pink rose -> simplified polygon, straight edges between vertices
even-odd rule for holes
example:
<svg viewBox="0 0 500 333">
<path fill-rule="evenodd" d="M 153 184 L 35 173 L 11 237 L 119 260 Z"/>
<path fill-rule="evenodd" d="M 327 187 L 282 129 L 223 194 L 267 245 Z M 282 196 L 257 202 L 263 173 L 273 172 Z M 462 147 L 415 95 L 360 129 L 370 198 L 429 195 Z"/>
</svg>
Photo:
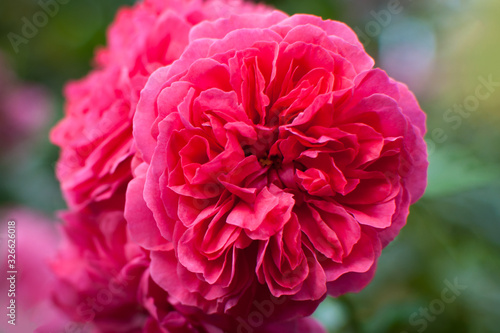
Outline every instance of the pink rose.
<svg viewBox="0 0 500 333">
<path fill-rule="evenodd" d="M 20 333 L 31 332 L 46 321 L 56 321 L 63 317 L 49 301 L 50 291 L 55 283 L 55 279 L 49 267 L 49 258 L 55 254 L 60 239 L 54 222 L 37 212 L 24 208 L 11 208 L 0 211 L 0 233 L 1 237 L 0 246 L 0 267 L 2 271 L 0 302 L 3 314 L 0 323 L 0 332 Z"/>
<path fill-rule="evenodd" d="M 135 171 L 135 178 L 128 186 L 125 213 L 134 240 L 151 252 L 151 278 L 170 295 L 170 303 L 197 307 L 209 314 L 230 314 L 246 323 L 263 302 L 274 310 L 265 318 L 270 321 L 309 315 L 328 293 L 335 296 L 362 289 L 372 278 L 381 249 L 394 238 L 405 223 L 409 208 L 423 193 L 426 185 L 427 158 L 424 140 L 425 115 L 406 86 L 389 78 L 383 70 L 373 69 L 373 61 L 365 52 L 353 31 L 343 24 L 306 15 L 288 16 L 276 12 L 263 15 L 239 15 L 197 25 L 190 31 L 190 44 L 178 61 L 154 71 L 143 90 L 134 119 L 134 136 L 142 162 Z"/>
<path fill-rule="evenodd" d="M 130 242 L 123 216 L 123 212 L 112 207 L 108 207 L 109 201 L 102 204 L 91 204 L 83 210 L 65 213 L 61 216 L 65 223 L 63 227 L 64 233 L 64 242 L 52 264 L 55 273 L 58 279 L 58 284 L 53 293 L 54 302 L 70 319 L 63 327 L 71 330 L 73 326 L 85 332 L 96 330 L 100 332 L 133 332 L 139 330 L 146 322 L 148 315 L 147 311 L 138 303 L 137 294 L 143 276 L 149 264 L 148 255 L 136 245 Z"/>
<path fill-rule="evenodd" d="M 70 207 L 78 208 L 92 201 L 107 200 L 131 179 L 130 164 L 135 151 L 132 138 L 132 119 L 140 92 L 152 72 L 159 67 L 170 64 L 179 57 L 187 45 L 189 33 L 192 27 L 203 20 L 214 20 L 223 15 L 245 11 L 265 11 L 267 7 L 247 4 L 237 1 L 213 0 L 209 1 L 193 0 L 171 0 L 167 1 L 147 0 L 131 8 L 124 8 L 118 13 L 116 21 L 109 29 L 108 38 L 109 43 L 108 47 L 99 51 L 96 57 L 97 68 L 86 78 L 69 84 L 65 90 L 67 100 L 65 117 L 51 132 L 51 141 L 62 149 L 56 172 L 65 198 Z"/>
</svg>

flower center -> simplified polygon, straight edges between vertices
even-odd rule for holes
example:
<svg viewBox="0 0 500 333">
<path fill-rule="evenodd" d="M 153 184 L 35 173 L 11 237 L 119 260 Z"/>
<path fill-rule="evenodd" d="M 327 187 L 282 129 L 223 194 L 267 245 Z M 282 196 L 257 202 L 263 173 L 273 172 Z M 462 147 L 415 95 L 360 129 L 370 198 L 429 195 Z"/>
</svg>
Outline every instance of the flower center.
<svg viewBox="0 0 500 333">
<path fill-rule="evenodd" d="M 272 165 L 273 165 L 273 161 L 272 161 L 268 158 L 263 158 L 259 159 L 260 164 L 264 167 L 266 167 Z"/>
<path fill-rule="evenodd" d="M 280 170 L 282 162 L 282 157 L 281 157 L 277 155 L 273 155 L 273 156 L 262 158 L 259 159 L 259 163 L 260 163 L 262 167 L 266 167 L 270 166 Z"/>
</svg>

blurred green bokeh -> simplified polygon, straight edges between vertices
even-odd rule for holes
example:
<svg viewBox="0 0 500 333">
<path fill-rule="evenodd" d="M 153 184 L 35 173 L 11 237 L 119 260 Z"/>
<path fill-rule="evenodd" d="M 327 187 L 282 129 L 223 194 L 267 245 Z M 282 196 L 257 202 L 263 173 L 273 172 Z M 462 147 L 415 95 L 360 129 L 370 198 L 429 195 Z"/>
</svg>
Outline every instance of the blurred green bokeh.
<svg viewBox="0 0 500 333">
<path fill-rule="evenodd" d="M 459 333 L 464 332 L 479 333 L 500 332 L 500 167 L 500 38 L 500 3 L 496 0 L 358 0 L 268 0 L 270 4 L 289 13 L 308 13 L 345 22 L 355 29 L 367 50 L 391 76 L 408 84 L 428 114 L 429 186 L 424 198 L 412 207 L 408 224 L 397 239 L 383 252 L 374 281 L 363 292 L 325 301 L 315 314 L 333 332 L 372 332 L 405 333 L 420 332 Z M 62 88 L 66 81 L 84 76 L 89 71 L 94 48 L 105 43 L 105 29 L 114 17 L 117 8 L 134 1 L 104 0 L 71 1 L 60 7 L 59 12 L 25 44 L 21 44 L 16 52 L 7 36 L 9 32 L 20 33 L 24 17 L 30 18 L 40 9 L 38 1 L 32 0 L 0 1 L 0 50 L 7 63 L 22 81 L 40 84 L 50 91 L 56 106 L 51 122 L 41 134 L 22 147 L 23 153 L 8 151 L 0 154 L 0 205 L 25 205 L 52 214 L 55 210 L 65 208 L 52 172 L 58 151 L 48 143 L 47 131 L 62 115 Z"/>
</svg>

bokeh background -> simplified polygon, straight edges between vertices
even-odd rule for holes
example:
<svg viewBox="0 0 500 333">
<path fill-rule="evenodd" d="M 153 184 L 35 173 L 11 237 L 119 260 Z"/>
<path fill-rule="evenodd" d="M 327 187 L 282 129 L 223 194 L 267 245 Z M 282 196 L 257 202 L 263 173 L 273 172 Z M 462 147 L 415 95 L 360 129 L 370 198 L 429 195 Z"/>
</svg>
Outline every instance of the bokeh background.
<svg viewBox="0 0 500 333">
<path fill-rule="evenodd" d="M 382 332 L 395 333 L 428 332 L 479 333 L 500 332 L 500 28 L 500 1 L 493 0 L 268 0 L 270 4 L 289 13 L 308 13 L 346 22 L 355 30 L 369 53 L 393 77 L 408 84 L 415 93 L 428 116 L 429 184 L 425 196 L 412 207 L 408 224 L 394 242 L 384 250 L 374 282 L 362 292 L 324 301 L 315 314 L 332 332 Z M 29 22 L 42 8 L 36 0 L 0 0 L 0 207 L 25 206 L 50 216 L 64 207 L 54 175 L 54 166 L 59 151 L 48 142 L 48 130 L 61 117 L 64 103 L 61 91 L 66 81 L 83 77 L 90 69 L 95 48 L 105 43 L 105 33 L 119 6 L 133 4 L 132 0 L 68 0 L 39 28 L 24 31 L 26 39 L 13 39 L 12 33 L 22 37 L 26 18 Z"/>
</svg>

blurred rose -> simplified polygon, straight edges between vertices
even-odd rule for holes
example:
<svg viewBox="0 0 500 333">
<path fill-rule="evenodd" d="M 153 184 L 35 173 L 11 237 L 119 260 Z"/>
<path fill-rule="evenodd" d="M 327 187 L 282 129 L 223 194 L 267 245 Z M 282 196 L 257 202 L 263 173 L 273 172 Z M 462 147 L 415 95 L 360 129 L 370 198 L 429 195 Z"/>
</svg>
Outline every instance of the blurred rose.
<svg viewBox="0 0 500 333">
<path fill-rule="evenodd" d="M 10 304 L 10 300 L 15 300 L 15 327 L 7 322 L 13 318 L 3 315 L 0 324 L 0 332 L 17 332 L 21 333 L 32 332 L 42 323 L 60 320 L 60 315 L 50 301 L 50 293 L 55 284 L 55 280 L 47 261 L 55 254 L 59 239 L 59 234 L 54 223 L 39 213 L 23 208 L 14 209 L 3 209 L 0 213 L 0 233 L 2 237 L 0 252 L 0 260 L 3 277 L 0 281 L 0 305 L 4 312 L 9 313 L 6 309 Z M 10 280 L 5 279 L 13 274 L 8 271 L 15 271 L 15 296 L 9 297 L 11 287 Z M 9 254 L 7 249 L 14 249 L 15 253 Z M 15 260 L 15 263 L 10 261 L 6 260 Z M 16 266 L 10 268 L 11 264 Z"/>
<path fill-rule="evenodd" d="M 61 217 L 64 222 L 64 241 L 52 265 L 58 279 L 58 285 L 53 294 L 54 300 L 57 305 L 75 324 L 90 330 L 95 329 L 100 332 L 132 332 L 141 328 L 144 324 L 148 313 L 138 304 L 137 295 L 140 281 L 149 263 L 148 255 L 136 245 L 130 242 L 122 212 L 107 201 L 105 205 L 89 205 L 84 210 L 62 213 Z"/>
</svg>

